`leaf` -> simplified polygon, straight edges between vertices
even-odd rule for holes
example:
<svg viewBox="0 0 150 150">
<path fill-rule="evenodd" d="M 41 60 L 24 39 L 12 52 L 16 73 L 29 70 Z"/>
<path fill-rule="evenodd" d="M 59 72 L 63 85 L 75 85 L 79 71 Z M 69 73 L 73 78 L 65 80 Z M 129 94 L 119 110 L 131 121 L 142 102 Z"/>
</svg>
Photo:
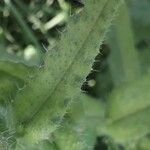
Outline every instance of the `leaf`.
<svg viewBox="0 0 150 150">
<path fill-rule="evenodd" d="M 98 51 L 100 45 L 109 26 L 118 7 L 120 3 L 120 0 L 96 0 L 93 2 L 90 0 L 85 0 L 85 7 L 81 14 L 72 17 L 69 22 L 67 30 L 62 36 L 57 47 L 52 50 L 48 52 L 45 63 L 44 69 L 39 73 L 37 79 L 31 80 L 28 86 L 16 96 L 16 98 L 13 104 L 14 112 L 16 119 L 16 124 L 24 124 L 26 128 L 26 132 L 28 133 L 28 138 L 37 141 L 46 138 L 51 132 L 55 130 L 58 125 L 61 121 L 71 101 L 77 99 L 78 92 L 80 92 L 80 86 L 85 76 L 88 72 L 90 70 L 93 59 L 95 55 L 94 51 Z"/>
<path fill-rule="evenodd" d="M 150 144 L 150 139 L 149 134 L 135 141 L 131 141 L 129 144 L 124 145 L 125 150 L 149 150 Z"/>
<path fill-rule="evenodd" d="M 59 150 L 70 150 L 71 147 L 71 150 L 85 150 L 88 149 L 84 147 L 86 147 L 83 139 L 81 138 L 82 136 L 80 132 L 81 131 L 73 130 L 73 128 L 68 125 L 68 127 L 66 124 L 66 126 L 58 130 L 55 134 L 55 138 L 54 138 L 56 143 Z"/>
<path fill-rule="evenodd" d="M 143 23 L 146 25 L 149 25 L 150 21 L 148 13 L 149 14 L 150 14 L 150 10 L 149 8 L 150 2 L 147 0 L 142 0 L 144 1 L 137 0 L 133 1 L 127 0 L 130 10 L 130 13 L 134 19 L 135 20 L 140 24 Z"/>
<path fill-rule="evenodd" d="M 150 112 L 150 100 L 149 102 L 150 96 L 150 92 L 149 94 L 150 86 L 150 76 L 148 73 L 148 75 L 144 77 L 139 80 L 121 88 L 114 90 L 109 99 L 106 114 L 108 121 L 106 129 L 106 133 L 110 134 L 116 140 L 123 143 L 134 139 L 138 139 L 143 136 L 150 132 L 150 120 L 149 116 Z"/>
<path fill-rule="evenodd" d="M 149 8 L 150 2 L 146 0 L 141 1 L 137 0 L 133 1 L 127 1 L 128 3 L 129 8 L 129 12 L 131 16 L 133 29 L 134 29 L 134 37 L 136 42 L 136 46 L 138 50 L 140 62 L 142 70 L 142 73 L 149 72 L 150 64 L 150 58 L 149 60 L 150 52 L 150 44 L 149 46 L 150 40 L 149 36 L 150 34 L 150 19 L 148 18 L 148 14 L 150 14 L 150 10 Z"/>
<path fill-rule="evenodd" d="M 4 72 L 0 71 L 0 104 L 6 104 L 13 100 L 13 97 L 18 89 L 21 87 L 23 87 L 24 83 L 23 81 L 15 77 L 11 76 L 8 74 Z"/>
<path fill-rule="evenodd" d="M 10 75 L 15 77 L 23 81 L 27 80 L 27 78 L 32 77 L 34 73 L 36 70 L 36 68 L 34 67 L 28 67 L 20 63 L 15 63 L 7 61 L 0 61 L 0 71 L 6 72 L 6 73 L 10 74 Z"/>
<path fill-rule="evenodd" d="M 12 102 L 15 95 L 18 90 L 22 90 L 25 86 L 28 83 L 26 83 L 29 77 L 32 78 L 33 78 L 36 70 L 34 67 L 28 67 L 22 64 L 20 64 L 4 61 L 0 61 L 0 103 L 3 102 L 1 103 L 5 104 L 3 103 L 8 104 L 11 100 Z"/>
<path fill-rule="evenodd" d="M 97 127 L 103 126 L 105 119 L 104 113 L 105 107 L 104 103 L 86 95 L 82 93 L 80 95 L 80 99 L 79 99 L 74 102 L 73 103 L 67 112 L 67 113 L 64 118 L 62 124 L 64 129 L 65 126 L 67 130 L 69 128 L 67 127 L 66 127 L 64 123 L 68 122 L 68 124 L 70 127 L 69 131 L 70 130 L 75 130 L 76 133 L 78 138 L 75 140 L 79 140 L 83 142 L 86 150 L 90 150 L 93 148 L 94 148 L 95 141 L 98 135 L 97 132 Z M 59 132 L 61 129 L 61 128 L 57 131 L 59 137 Z M 74 135 L 74 131 L 72 131 L 73 133 Z M 83 112 L 84 110 L 84 114 Z M 74 143 L 76 143 L 75 141 Z M 55 135 L 55 132 L 54 133 Z M 73 146 L 73 143 L 72 144 Z"/>
<path fill-rule="evenodd" d="M 30 144 L 23 139 L 19 139 L 16 145 L 15 150 L 58 150 L 58 149 L 55 143 L 53 142 L 51 142 L 47 140 L 41 141 L 38 143 L 34 144 Z"/>
<path fill-rule="evenodd" d="M 118 85 L 124 84 L 131 81 L 139 79 L 141 74 L 141 69 L 139 63 L 139 59 L 137 50 L 135 47 L 135 43 L 133 33 L 131 26 L 131 24 L 127 9 L 126 4 L 126 2 L 119 10 L 119 14 L 116 19 L 115 22 L 115 26 L 112 26 L 111 31 L 108 35 L 108 41 L 107 41 L 111 50 L 111 53 L 109 59 L 109 65 L 111 72 L 111 73 L 115 86 L 120 86 Z"/>
</svg>

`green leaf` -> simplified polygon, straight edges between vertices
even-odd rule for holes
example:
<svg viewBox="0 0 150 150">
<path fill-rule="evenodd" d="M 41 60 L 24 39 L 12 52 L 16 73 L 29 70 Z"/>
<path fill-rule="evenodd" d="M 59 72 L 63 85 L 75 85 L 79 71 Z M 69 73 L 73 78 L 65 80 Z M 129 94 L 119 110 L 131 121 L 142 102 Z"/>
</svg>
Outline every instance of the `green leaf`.
<svg viewBox="0 0 150 150">
<path fill-rule="evenodd" d="M 15 77 L 23 81 L 27 80 L 29 77 L 33 77 L 34 76 L 33 74 L 35 73 L 36 69 L 35 67 L 28 67 L 20 63 L 15 63 L 7 61 L 0 61 L 0 71 L 6 72 L 6 73 L 10 74 L 10 75 Z"/>
<path fill-rule="evenodd" d="M 10 103 L 14 99 L 16 92 L 22 90 L 25 86 L 27 83 L 28 78 L 33 78 L 36 70 L 34 67 L 28 67 L 22 64 L 20 64 L 4 61 L 0 61 L 0 103 L 5 104 L 3 103 L 7 104 Z"/>
<path fill-rule="evenodd" d="M 21 80 L 15 77 L 10 75 L 11 74 L 5 73 L 7 72 L 0 71 L 0 103 L 5 104 L 3 103 L 7 104 L 8 102 L 12 101 L 14 96 L 18 89 L 20 89 L 24 86 L 24 82 Z"/>
<path fill-rule="evenodd" d="M 113 92 L 109 98 L 108 104 L 107 107 L 106 116 L 108 120 L 107 124 L 106 133 L 110 134 L 117 141 L 122 142 L 126 142 L 135 139 L 137 139 L 145 135 L 150 132 L 150 116 L 149 118 L 150 110 L 150 100 L 149 102 L 150 96 L 150 91 L 149 93 L 150 87 L 150 75 L 148 74 L 149 75 L 143 77 L 139 80 L 130 84 L 126 85 L 115 90 Z"/>
<path fill-rule="evenodd" d="M 108 35 L 108 43 L 111 50 L 111 53 L 109 59 L 109 64 L 113 81 L 115 86 L 118 86 L 127 82 L 131 82 L 131 81 L 139 79 L 141 74 L 141 70 L 139 61 L 137 49 L 135 47 L 135 43 L 132 28 L 126 4 L 124 4 L 119 10 L 119 14 L 116 19 L 115 22 L 115 26 L 112 26 L 111 31 Z"/>
<path fill-rule="evenodd" d="M 80 91 L 80 87 L 86 74 L 88 73 L 91 67 L 92 62 L 96 52 L 98 52 L 99 46 L 103 40 L 106 32 L 109 26 L 120 3 L 120 0 L 97 0 L 93 2 L 90 0 L 86 0 L 84 10 L 78 15 L 71 18 L 68 24 L 68 27 L 66 32 L 62 34 L 61 40 L 59 42 L 58 46 L 52 50 L 48 52 L 46 59 L 44 68 L 38 75 L 36 79 L 30 81 L 29 85 L 22 91 L 17 95 L 15 100 L 13 104 L 14 112 L 16 119 L 16 124 L 20 124 L 22 123 L 25 125 L 28 138 L 37 141 L 37 140 L 46 138 L 51 132 L 55 130 L 64 115 L 70 104 L 73 100 L 78 99 L 78 94 Z"/>
<path fill-rule="evenodd" d="M 80 131 L 75 130 L 71 127 L 73 126 L 66 125 L 66 126 L 60 129 L 56 132 L 55 133 L 55 138 L 54 138 L 56 143 L 59 150 L 70 150 L 71 147 L 71 150 L 85 150 L 88 149 L 84 147 L 86 147 L 84 140 L 80 137 L 82 137 L 82 133 L 80 133 Z"/>
</svg>

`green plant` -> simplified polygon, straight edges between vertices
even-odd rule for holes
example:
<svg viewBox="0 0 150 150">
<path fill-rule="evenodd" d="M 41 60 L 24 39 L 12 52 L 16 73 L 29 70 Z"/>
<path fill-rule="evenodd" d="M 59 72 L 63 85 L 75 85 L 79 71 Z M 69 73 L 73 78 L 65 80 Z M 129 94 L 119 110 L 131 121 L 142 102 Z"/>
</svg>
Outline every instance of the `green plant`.
<svg viewBox="0 0 150 150">
<path fill-rule="evenodd" d="M 20 150 L 24 149 L 55 150 L 76 150 L 93 149 L 96 137 L 99 136 L 109 149 L 119 150 L 123 147 L 125 149 L 139 149 L 143 150 L 148 147 L 150 123 L 149 116 L 149 101 L 150 77 L 148 72 L 141 75 L 140 63 L 137 52 L 134 46 L 134 39 L 128 14 L 125 2 L 118 0 L 85 0 L 82 10 L 78 7 L 74 10 L 69 7 L 74 7 L 68 3 L 62 0 L 58 0 L 58 4 L 53 5 L 57 8 L 59 3 L 61 11 L 53 18 L 47 22 L 47 18 L 42 18 L 45 23 L 32 14 L 29 18 L 36 27 L 35 31 L 29 27 L 30 21 L 22 19 L 26 13 L 34 11 L 39 14 L 39 6 L 42 5 L 48 16 L 53 13 L 49 12 L 46 8 L 51 5 L 48 1 L 38 4 L 30 1 L 31 7 L 22 7 L 24 2 L 16 0 L 13 1 L 3 0 L 1 9 L 5 10 L 9 9 L 13 14 L 21 28 L 20 32 L 29 47 L 25 48 L 24 43 L 20 44 L 13 42 L 13 45 L 19 45 L 22 51 L 12 55 L 7 52 L 4 52 L 4 48 L 9 49 L 5 45 L 7 34 L 12 35 L 2 28 L 0 32 L 0 47 L 2 50 L 2 57 L 0 63 L 0 149 L 13 149 Z M 96 72 L 96 65 L 92 67 L 95 55 L 99 52 L 100 45 L 102 45 L 104 40 L 112 49 L 111 57 L 108 59 L 114 87 L 108 95 L 104 95 L 105 102 L 101 100 L 97 101 L 92 97 L 81 92 L 80 88 L 84 82 L 91 87 L 94 85 L 94 81 L 90 79 L 85 80 L 91 69 Z M 55 38 L 49 35 L 55 31 L 47 32 L 58 24 L 62 24 L 66 21 L 67 23 L 65 31 L 61 30 L 60 37 Z M 39 35 L 39 30 L 42 34 L 42 37 L 46 38 L 50 46 L 45 48 L 46 52 L 42 52 L 42 47 L 39 41 L 35 35 Z M 107 32 L 114 18 L 116 19 L 114 28 L 112 26 L 111 33 Z M 72 16 L 68 17 L 69 10 L 73 11 Z M 104 55 L 105 49 L 100 51 L 100 55 Z M 24 12 L 18 13 L 21 6 Z M 118 63 L 122 70 L 118 70 Z M 122 33 L 122 29 L 126 31 Z M 19 58 L 16 54 L 20 54 Z M 26 60 L 22 57 L 26 56 Z M 101 61 L 100 57 L 97 61 Z M 97 77 L 102 78 L 98 74 Z M 83 6 L 83 4 L 78 5 Z"/>
</svg>

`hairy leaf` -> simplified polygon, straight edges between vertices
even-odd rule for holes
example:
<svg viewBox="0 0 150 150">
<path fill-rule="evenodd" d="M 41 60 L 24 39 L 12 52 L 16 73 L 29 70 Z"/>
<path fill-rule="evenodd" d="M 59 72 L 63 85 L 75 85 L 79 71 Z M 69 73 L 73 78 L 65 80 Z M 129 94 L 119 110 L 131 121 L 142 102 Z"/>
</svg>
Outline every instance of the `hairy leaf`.
<svg viewBox="0 0 150 150">
<path fill-rule="evenodd" d="M 44 69 L 39 73 L 37 78 L 30 81 L 26 89 L 22 91 L 17 95 L 13 105 L 14 110 L 17 124 L 25 123 L 30 138 L 35 139 L 41 139 L 46 138 L 55 128 L 56 130 L 56 125 L 60 122 L 62 117 L 65 113 L 71 101 L 76 98 L 77 93 L 80 92 L 80 86 L 85 76 L 88 72 L 90 70 L 91 64 L 95 55 L 94 51 L 97 52 L 100 45 L 115 13 L 120 3 L 120 0 L 97 0 L 93 1 L 89 0 L 85 0 L 85 9 L 78 15 L 71 18 L 68 24 L 68 27 L 66 32 L 62 34 L 62 36 L 57 47 L 47 53 L 47 55 Z"/>
</svg>

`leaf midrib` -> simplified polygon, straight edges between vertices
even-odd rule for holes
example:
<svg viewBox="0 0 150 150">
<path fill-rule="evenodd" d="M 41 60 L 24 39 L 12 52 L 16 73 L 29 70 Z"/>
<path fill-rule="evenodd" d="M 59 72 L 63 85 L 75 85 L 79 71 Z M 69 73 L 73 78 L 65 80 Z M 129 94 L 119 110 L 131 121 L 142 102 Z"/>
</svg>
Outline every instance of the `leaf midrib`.
<svg viewBox="0 0 150 150">
<path fill-rule="evenodd" d="M 80 51 L 82 50 L 86 43 L 86 42 L 91 34 L 93 32 L 94 28 L 99 20 L 103 11 L 107 5 L 107 4 L 109 0 L 107 0 L 104 5 L 95 22 L 91 28 L 91 29 L 88 34 L 84 41 L 83 40 L 83 44 L 81 44 L 81 46 L 78 51 L 74 57 L 72 61 L 68 67 L 65 72 L 62 76 L 59 81 L 55 86 L 52 91 L 50 95 L 47 96 L 44 101 L 42 105 L 41 103 L 41 105 L 37 110 L 30 118 L 25 120 L 26 121 L 22 121 L 26 124 L 29 124 L 40 111 L 45 105 L 48 100 L 49 99 L 50 99 L 57 89 L 64 78 L 68 73 L 70 70 L 76 59 L 76 57 L 77 59 L 79 54 L 80 56 Z"/>
</svg>

